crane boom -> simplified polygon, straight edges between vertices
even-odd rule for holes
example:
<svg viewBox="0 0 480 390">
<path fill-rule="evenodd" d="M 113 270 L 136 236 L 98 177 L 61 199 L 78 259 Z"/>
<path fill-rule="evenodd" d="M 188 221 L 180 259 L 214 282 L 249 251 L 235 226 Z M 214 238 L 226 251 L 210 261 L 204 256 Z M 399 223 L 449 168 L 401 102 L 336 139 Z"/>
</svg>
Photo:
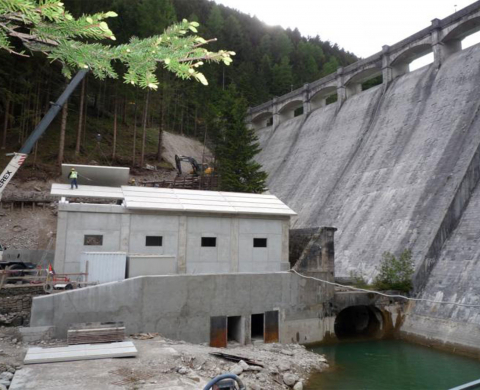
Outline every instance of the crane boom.
<svg viewBox="0 0 480 390">
<path fill-rule="evenodd" d="M 38 124 L 26 141 L 18 153 L 13 153 L 13 157 L 12 159 L 0 176 L 0 202 L 1 200 L 3 191 L 9 182 L 24 162 L 33 148 L 35 144 L 47 129 L 60 110 L 81 81 L 83 80 L 88 71 L 89 70 L 80 70 L 67 86 L 63 93 L 61 95 Z"/>
</svg>

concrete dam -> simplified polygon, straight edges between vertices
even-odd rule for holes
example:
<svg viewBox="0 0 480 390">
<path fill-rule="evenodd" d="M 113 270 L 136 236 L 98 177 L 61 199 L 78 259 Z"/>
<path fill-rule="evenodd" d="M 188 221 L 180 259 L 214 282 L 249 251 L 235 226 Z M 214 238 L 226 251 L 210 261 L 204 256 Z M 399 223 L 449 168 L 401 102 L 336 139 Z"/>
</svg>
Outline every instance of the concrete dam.
<svg viewBox="0 0 480 390">
<path fill-rule="evenodd" d="M 442 20 L 434 19 L 431 26 L 392 46 L 384 46 L 381 52 L 339 70 L 334 74 L 250 110 L 250 123 L 256 130 L 263 150 L 257 159 L 269 174 L 268 189 L 298 213 L 293 227 L 333 226 L 337 228 L 335 270 L 337 276 L 349 277 L 352 272 L 361 273 L 371 282 L 384 251 L 400 254 L 404 249 L 411 249 L 416 266 L 414 284 L 417 297 L 479 306 L 458 306 L 424 302 L 410 305 L 402 329 L 404 333 L 423 340 L 434 340 L 440 344 L 475 350 L 478 357 L 480 337 L 480 244 L 480 189 L 477 185 L 480 177 L 480 44 L 462 50 L 461 41 L 467 36 L 480 30 L 480 1 Z M 434 55 L 434 63 L 409 73 L 409 63 L 430 52 Z M 363 91 L 364 82 L 381 75 L 384 83 Z M 327 104 L 333 94 L 337 102 Z"/>
</svg>

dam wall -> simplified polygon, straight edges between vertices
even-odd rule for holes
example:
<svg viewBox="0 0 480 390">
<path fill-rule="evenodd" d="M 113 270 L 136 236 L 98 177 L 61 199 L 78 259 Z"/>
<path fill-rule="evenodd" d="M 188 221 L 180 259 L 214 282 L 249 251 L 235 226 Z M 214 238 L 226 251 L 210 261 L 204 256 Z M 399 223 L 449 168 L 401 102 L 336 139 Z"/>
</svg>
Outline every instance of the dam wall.
<svg viewBox="0 0 480 390">
<path fill-rule="evenodd" d="M 397 254 L 406 249 L 411 249 L 418 267 L 422 265 L 453 202 L 480 143 L 480 122 L 477 114 L 480 106 L 480 66 L 480 44 L 451 55 L 439 69 L 433 64 L 396 78 L 386 89 L 381 85 L 350 97 L 341 106 L 338 102 L 288 120 L 278 125 L 258 130 L 262 151 L 257 158 L 269 175 L 268 188 L 298 213 L 293 227 L 334 226 L 338 228 L 336 250 L 336 276 L 349 276 L 351 272 L 361 272 L 367 279 L 372 280 L 383 252 L 388 251 Z"/>
<path fill-rule="evenodd" d="M 480 44 L 442 57 L 441 65 L 437 61 L 416 71 L 399 74 L 380 85 L 339 99 L 336 103 L 314 107 L 304 91 L 304 114 L 290 117 L 284 113 L 271 121 L 272 126 L 259 126 L 254 123 L 262 149 L 257 159 L 269 174 L 268 189 L 299 214 L 293 222 L 293 228 L 308 228 L 318 226 L 333 226 L 337 228 L 335 275 L 342 278 L 361 273 L 369 282 L 373 281 L 384 252 L 388 251 L 398 255 L 405 249 L 411 249 L 416 268 L 414 279 L 416 297 L 434 300 L 453 301 L 480 306 L 480 292 L 477 281 L 480 276 L 480 217 L 480 115 Z M 418 302 L 409 306 L 401 332 L 409 338 L 478 356 L 480 341 L 480 307 L 471 307 Z M 256 111 L 269 109 L 264 104 Z"/>
</svg>

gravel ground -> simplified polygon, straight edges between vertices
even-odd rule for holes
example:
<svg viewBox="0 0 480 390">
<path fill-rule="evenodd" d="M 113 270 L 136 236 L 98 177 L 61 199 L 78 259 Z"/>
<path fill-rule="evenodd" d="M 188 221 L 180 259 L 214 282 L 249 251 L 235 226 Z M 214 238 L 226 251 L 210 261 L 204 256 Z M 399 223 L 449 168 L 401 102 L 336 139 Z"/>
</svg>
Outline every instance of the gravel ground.
<svg viewBox="0 0 480 390">
<path fill-rule="evenodd" d="M 72 390 L 93 389 L 130 389 L 201 389 L 211 379 L 218 375 L 229 372 L 236 372 L 250 390 L 306 389 L 305 384 L 311 372 L 323 371 L 328 365 L 324 357 L 308 351 L 301 345 L 261 344 L 245 346 L 233 345 L 226 349 L 219 349 L 165 339 L 157 335 L 151 335 L 151 339 L 143 340 L 135 337 L 131 338 L 139 352 L 137 358 L 110 359 L 30 365 L 23 366 L 23 358 L 29 346 L 53 347 L 66 345 L 64 341 L 55 340 L 38 343 L 25 344 L 21 342 L 17 329 L 2 327 L 0 331 L 0 376 L 4 371 L 16 372 L 10 390 L 51 389 L 66 389 Z M 234 363 L 209 355 L 210 352 L 222 352 L 248 358 L 265 366 L 257 367 L 242 363 Z"/>
</svg>

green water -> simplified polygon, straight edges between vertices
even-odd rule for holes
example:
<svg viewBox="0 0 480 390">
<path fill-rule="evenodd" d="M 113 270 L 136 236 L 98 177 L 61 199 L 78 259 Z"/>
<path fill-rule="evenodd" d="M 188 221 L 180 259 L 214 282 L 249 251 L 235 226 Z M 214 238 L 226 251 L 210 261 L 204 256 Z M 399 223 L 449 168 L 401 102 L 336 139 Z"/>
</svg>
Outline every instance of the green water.
<svg viewBox="0 0 480 390">
<path fill-rule="evenodd" d="M 397 340 L 383 340 L 381 341 L 365 341 L 313 347 L 310 349 L 326 356 L 331 367 L 326 371 L 312 377 L 306 389 L 311 390 L 416 390 L 437 390 L 448 389 L 480 378 L 480 361 L 439 351 Z"/>
</svg>

